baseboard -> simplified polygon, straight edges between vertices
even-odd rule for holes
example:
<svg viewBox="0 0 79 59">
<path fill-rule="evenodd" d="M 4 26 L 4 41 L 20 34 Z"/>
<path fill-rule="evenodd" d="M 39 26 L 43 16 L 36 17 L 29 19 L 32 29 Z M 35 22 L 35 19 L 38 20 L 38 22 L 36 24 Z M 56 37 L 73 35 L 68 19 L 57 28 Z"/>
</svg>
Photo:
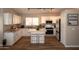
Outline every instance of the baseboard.
<svg viewBox="0 0 79 59">
<path fill-rule="evenodd" d="M 79 47 L 79 45 L 63 45 L 66 47 Z"/>
</svg>

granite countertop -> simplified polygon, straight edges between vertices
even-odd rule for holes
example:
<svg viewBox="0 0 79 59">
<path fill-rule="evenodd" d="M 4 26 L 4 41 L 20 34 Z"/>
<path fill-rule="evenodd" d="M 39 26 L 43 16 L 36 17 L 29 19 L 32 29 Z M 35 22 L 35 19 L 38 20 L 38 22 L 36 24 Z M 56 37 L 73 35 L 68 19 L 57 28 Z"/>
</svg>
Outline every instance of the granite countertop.
<svg viewBox="0 0 79 59">
<path fill-rule="evenodd" d="M 43 32 L 47 31 L 43 28 L 42 28 L 38 30 L 34 29 L 27 29 L 28 32 Z M 17 28 L 15 29 L 9 29 L 4 32 L 15 32 L 20 30 L 22 28 Z"/>
<path fill-rule="evenodd" d="M 18 28 L 16 29 L 9 29 L 4 32 L 15 32 L 19 30 Z"/>
<path fill-rule="evenodd" d="M 32 29 L 28 29 L 28 31 L 32 34 L 45 34 L 45 29 L 38 29 L 40 30 Z"/>
<path fill-rule="evenodd" d="M 45 32 L 46 31 L 43 27 L 43 29 L 35 30 L 37 29 L 29 29 L 27 30 L 33 32 L 37 32 L 41 31 Z"/>
</svg>

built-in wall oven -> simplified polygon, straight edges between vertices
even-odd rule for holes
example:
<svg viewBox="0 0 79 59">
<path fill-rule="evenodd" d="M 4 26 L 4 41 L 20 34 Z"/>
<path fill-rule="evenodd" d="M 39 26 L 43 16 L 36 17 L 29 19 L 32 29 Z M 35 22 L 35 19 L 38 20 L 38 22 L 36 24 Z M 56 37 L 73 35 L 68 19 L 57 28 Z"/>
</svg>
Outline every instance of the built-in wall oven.
<svg viewBox="0 0 79 59">
<path fill-rule="evenodd" d="M 53 34 L 53 28 L 46 28 L 46 34 Z"/>
<path fill-rule="evenodd" d="M 53 30 L 54 32 L 53 28 L 54 28 L 52 21 L 46 21 L 46 25 L 45 26 L 46 30 L 46 34 L 53 34 L 54 33 Z"/>
</svg>

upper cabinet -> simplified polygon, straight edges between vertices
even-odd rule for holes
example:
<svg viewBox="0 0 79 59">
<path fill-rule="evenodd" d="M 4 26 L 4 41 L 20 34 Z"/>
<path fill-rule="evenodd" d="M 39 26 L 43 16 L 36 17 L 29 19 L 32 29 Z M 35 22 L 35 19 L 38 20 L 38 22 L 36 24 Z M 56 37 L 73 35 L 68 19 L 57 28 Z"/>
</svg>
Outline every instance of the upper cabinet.
<svg viewBox="0 0 79 59">
<path fill-rule="evenodd" d="M 17 15 L 13 15 L 13 24 L 20 24 L 21 22 L 21 17 Z"/>
<path fill-rule="evenodd" d="M 16 24 L 20 24 L 21 22 L 21 16 L 16 15 L 14 14 L 8 13 L 4 13 L 4 25 L 9 25 Z"/>
<path fill-rule="evenodd" d="M 42 16 L 41 19 L 41 23 L 45 23 L 47 22 L 45 21 L 50 19 L 46 16 Z"/>
<path fill-rule="evenodd" d="M 12 23 L 12 18 L 13 20 L 12 14 L 8 13 L 4 13 L 3 17 L 4 15 L 4 25 L 11 25 Z"/>
<path fill-rule="evenodd" d="M 46 23 L 47 20 L 52 20 L 53 23 L 56 23 L 56 20 L 60 19 L 60 16 L 42 16 L 41 19 L 41 23 Z"/>
<path fill-rule="evenodd" d="M 18 18 L 18 19 L 17 23 L 20 24 L 21 22 L 21 16 L 16 17 Z"/>
</svg>

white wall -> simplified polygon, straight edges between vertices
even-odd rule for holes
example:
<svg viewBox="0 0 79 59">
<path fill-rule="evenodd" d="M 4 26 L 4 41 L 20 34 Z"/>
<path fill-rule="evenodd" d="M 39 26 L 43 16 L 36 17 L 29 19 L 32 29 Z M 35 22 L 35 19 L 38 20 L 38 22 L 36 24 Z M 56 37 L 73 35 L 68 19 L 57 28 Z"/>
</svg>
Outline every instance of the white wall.
<svg viewBox="0 0 79 59">
<path fill-rule="evenodd" d="M 3 34 L 3 20 L 2 9 L 0 9 L 0 46 L 2 46 Z"/>
<path fill-rule="evenodd" d="M 69 9 L 71 10 L 66 10 L 62 12 L 61 17 L 61 42 L 67 47 L 79 47 L 79 23 L 78 26 L 68 26 L 67 23 L 67 14 L 72 13 L 74 13 L 79 14 L 79 10 L 77 9 Z M 78 24 L 79 22 L 79 17 L 78 19 Z"/>
</svg>

